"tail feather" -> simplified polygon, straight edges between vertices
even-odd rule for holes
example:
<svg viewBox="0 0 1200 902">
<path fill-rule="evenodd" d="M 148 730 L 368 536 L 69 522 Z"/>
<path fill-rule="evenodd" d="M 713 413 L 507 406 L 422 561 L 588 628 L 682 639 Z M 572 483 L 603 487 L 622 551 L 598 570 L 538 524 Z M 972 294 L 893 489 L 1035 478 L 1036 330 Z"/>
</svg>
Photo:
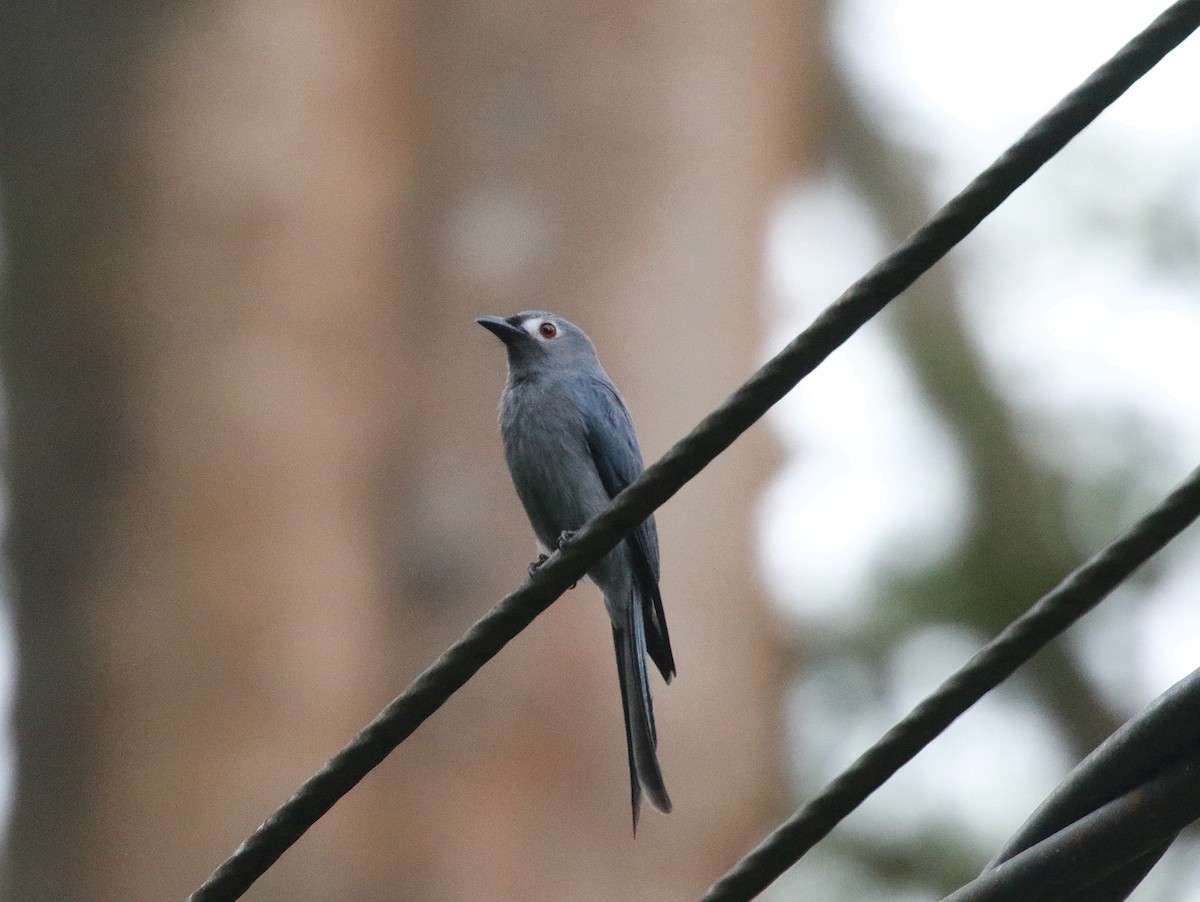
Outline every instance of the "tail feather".
<svg viewBox="0 0 1200 902">
<path fill-rule="evenodd" d="M 641 694 L 641 700 L 645 723 L 648 728 L 651 755 L 654 759 L 655 769 L 658 770 L 656 757 L 657 739 L 656 724 L 653 711 L 653 703 L 646 663 L 647 649 L 644 617 L 633 611 L 630 617 L 630 625 L 633 635 L 632 651 L 633 663 L 637 671 L 638 684 Z"/>
<path fill-rule="evenodd" d="M 659 670 L 665 682 L 670 683 L 676 672 L 664 610 L 655 570 L 646 557 L 637 554 L 635 549 L 632 560 L 635 583 L 635 592 L 641 601 L 642 624 L 645 635 L 645 644 L 651 658 Z"/>
<path fill-rule="evenodd" d="M 633 828 L 635 835 L 639 819 L 642 793 L 633 751 L 633 737 L 630 716 L 630 690 L 624 660 L 622 634 L 614 627 L 613 634 L 616 657 L 627 746 L 628 767 L 630 776 L 632 820 Z"/>
<path fill-rule="evenodd" d="M 643 790 L 654 807 L 663 812 L 670 812 L 672 806 L 656 754 L 656 730 L 645 658 L 646 648 L 643 619 L 639 603 L 630 604 L 623 628 L 612 628 L 623 706 L 631 784 L 631 800 L 635 832 Z"/>
</svg>

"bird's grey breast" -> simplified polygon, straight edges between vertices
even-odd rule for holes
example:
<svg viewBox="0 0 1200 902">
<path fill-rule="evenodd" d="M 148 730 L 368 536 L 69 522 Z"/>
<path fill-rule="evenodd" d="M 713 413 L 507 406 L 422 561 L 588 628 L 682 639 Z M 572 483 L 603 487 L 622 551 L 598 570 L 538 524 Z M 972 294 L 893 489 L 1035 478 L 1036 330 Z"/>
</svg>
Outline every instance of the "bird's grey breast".
<svg viewBox="0 0 1200 902">
<path fill-rule="evenodd" d="M 506 460 L 516 489 L 539 541 L 549 549 L 553 549 L 561 532 L 577 530 L 608 503 L 608 496 L 597 472 L 587 442 L 587 422 L 569 380 L 549 377 L 514 380 L 506 387 L 501 403 L 501 429 Z"/>
</svg>

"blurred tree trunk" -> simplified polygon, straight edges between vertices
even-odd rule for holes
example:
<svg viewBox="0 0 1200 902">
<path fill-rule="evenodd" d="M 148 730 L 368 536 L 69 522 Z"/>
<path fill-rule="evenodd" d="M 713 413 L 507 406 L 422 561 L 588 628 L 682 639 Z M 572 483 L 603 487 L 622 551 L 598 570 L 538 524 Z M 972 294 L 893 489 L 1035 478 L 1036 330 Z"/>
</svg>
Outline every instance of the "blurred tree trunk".
<svg viewBox="0 0 1200 902">
<path fill-rule="evenodd" d="M 533 543 L 503 468 L 494 413 L 503 378 L 503 353 L 471 317 L 532 307 L 557 309 L 589 329 L 630 404 L 648 457 L 654 458 L 739 382 L 755 362 L 760 233 L 773 192 L 806 132 L 794 130 L 801 43 L 790 4 L 538 4 L 246 3 L 216 5 L 0 5 L 4 76 L 3 190 L 9 246 L 2 341 L 10 408 L 11 559 L 21 664 L 16 728 L 20 775 L 6 871 L 8 899 L 176 899 L 190 891 L 288 793 L 524 573 Z M 662 754 L 677 813 L 645 817 L 636 843 L 629 838 L 624 748 L 611 646 L 598 593 L 587 584 L 566 596 L 285 857 L 247 899 L 690 899 L 766 829 L 787 802 L 777 708 L 785 678 L 754 577 L 752 507 L 770 456 L 751 436 L 660 513 L 667 605 L 681 676 L 658 694 Z"/>
<path fill-rule="evenodd" d="M 396 226 L 406 216 L 404 130 L 413 131 L 397 88 L 404 54 L 396 10 L 335 4 L 52 5 L 8 4 L 0 30 L 9 42 L 3 175 L 11 249 L 5 298 L 4 359 L 10 402 L 11 553 L 21 662 L 16 726 L 20 772 L 8 864 L 9 899 L 143 900 L 181 898 L 377 708 L 387 692 L 379 662 L 394 651 L 382 606 L 385 510 L 380 492 L 405 394 L 398 365 Z M 275 898 L 342 898 L 357 879 L 338 864 L 346 829 L 319 830 L 273 883 Z"/>
</svg>

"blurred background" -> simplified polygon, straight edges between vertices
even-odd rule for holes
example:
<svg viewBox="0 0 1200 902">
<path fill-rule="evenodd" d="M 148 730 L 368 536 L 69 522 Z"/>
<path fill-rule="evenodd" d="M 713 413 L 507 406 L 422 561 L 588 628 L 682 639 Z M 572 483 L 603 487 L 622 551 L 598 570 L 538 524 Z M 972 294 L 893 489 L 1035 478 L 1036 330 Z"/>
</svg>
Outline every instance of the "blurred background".
<svg viewBox="0 0 1200 902">
<path fill-rule="evenodd" d="M 4 900 L 158 900 L 185 897 L 267 815 L 493 603 L 523 580 L 534 545 L 503 464 L 496 420 L 504 354 L 473 317 L 549 307 L 587 328 L 630 406 L 647 457 L 654 460 L 821 309 L 1167 4 L 1134 0 L 1112 7 L 1075 0 L 759 0 L 683 3 L 263 0 L 180 4 L 0 2 L 0 350 L 5 392 L 7 574 L 3 682 L 11 715 L 4 767 Z M 1186 42 L 954 252 L 659 512 L 666 602 L 680 677 L 657 692 L 661 753 L 676 812 L 646 816 L 631 839 L 619 700 L 603 605 L 590 584 L 565 595 L 298 843 L 247 895 L 250 900 L 691 899 L 1031 601 L 1151 505 L 1200 460 L 1200 107 L 1200 47 Z M 979 705 L 773 889 L 768 899 L 935 899 L 973 875 L 1076 760 L 1200 659 L 1200 540 L 1190 532 L 1010 684 Z M 1134 898 L 1200 899 L 1199 849 L 1189 840 L 1172 851 Z"/>
</svg>

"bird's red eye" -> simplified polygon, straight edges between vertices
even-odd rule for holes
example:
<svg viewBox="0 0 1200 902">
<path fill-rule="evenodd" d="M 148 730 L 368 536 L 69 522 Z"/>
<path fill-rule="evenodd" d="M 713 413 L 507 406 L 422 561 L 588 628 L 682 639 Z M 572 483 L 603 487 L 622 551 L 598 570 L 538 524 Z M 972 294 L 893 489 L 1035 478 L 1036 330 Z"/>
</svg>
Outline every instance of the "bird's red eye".
<svg viewBox="0 0 1200 902">
<path fill-rule="evenodd" d="M 555 337 L 558 331 L 555 325 L 549 322 L 543 322 L 539 327 L 538 331 L 543 338 L 550 339 Z"/>
</svg>

